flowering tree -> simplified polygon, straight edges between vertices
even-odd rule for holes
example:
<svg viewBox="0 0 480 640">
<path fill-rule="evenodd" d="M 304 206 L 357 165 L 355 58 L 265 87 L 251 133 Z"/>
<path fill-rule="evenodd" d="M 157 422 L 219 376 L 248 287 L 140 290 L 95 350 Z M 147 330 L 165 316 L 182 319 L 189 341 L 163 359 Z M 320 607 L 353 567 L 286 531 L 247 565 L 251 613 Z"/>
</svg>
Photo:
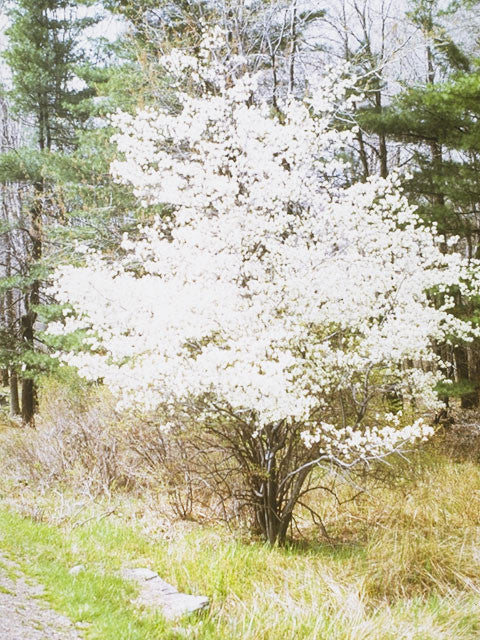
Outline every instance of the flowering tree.
<svg viewBox="0 0 480 640">
<path fill-rule="evenodd" d="M 256 525 L 271 543 L 283 541 L 308 477 L 317 464 L 334 464 L 346 469 L 384 455 L 432 433 L 419 412 L 438 405 L 433 390 L 440 364 L 431 343 L 453 333 L 467 335 L 470 327 L 448 314 L 450 298 L 435 309 L 427 291 L 443 292 L 461 280 L 464 268 L 459 255 L 441 255 L 432 230 L 423 227 L 399 190 L 398 179 L 374 179 L 346 187 L 343 179 L 348 166 L 338 158 L 350 135 L 332 129 L 338 101 L 345 105 L 345 82 L 330 78 L 320 81 L 304 104 L 291 98 L 281 105 L 281 117 L 272 117 L 267 104 L 254 102 L 255 78 L 246 75 L 235 80 L 217 70 L 209 76 L 209 90 L 196 98 L 179 93 L 180 109 L 176 115 L 147 108 L 134 117 L 119 113 L 117 143 L 122 156 L 111 168 L 118 180 L 132 185 L 137 196 L 147 204 L 166 204 L 168 213 L 141 229 L 140 239 L 124 238 L 121 254 L 115 261 L 84 248 L 84 266 L 65 266 L 57 272 L 54 287 L 57 298 L 74 309 L 52 331 L 86 330 L 85 350 L 65 357 L 86 378 L 101 379 L 119 395 L 122 406 L 137 404 L 152 410 L 161 408 L 166 430 L 181 428 L 183 412 L 195 414 L 198 425 L 219 439 L 242 473 Z M 198 60 L 172 53 L 170 66 L 202 83 Z M 404 413 L 391 414 L 387 402 L 392 393 L 403 399 Z"/>
</svg>

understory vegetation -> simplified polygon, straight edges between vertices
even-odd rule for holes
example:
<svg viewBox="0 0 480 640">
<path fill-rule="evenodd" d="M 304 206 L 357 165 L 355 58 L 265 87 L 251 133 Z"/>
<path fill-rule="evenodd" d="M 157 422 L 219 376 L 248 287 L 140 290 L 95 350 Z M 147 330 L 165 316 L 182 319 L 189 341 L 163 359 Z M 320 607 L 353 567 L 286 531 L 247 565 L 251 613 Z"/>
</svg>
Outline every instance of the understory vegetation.
<svg viewBox="0 0 480 640">
<path fill-rule="evenodd" d="M 182 476 L 181 446 L 166 456 L 154 450 L 153 425 L 143 416 L 142 433 L 151 428 L 150 437 L 140 438 L 137 429 L 140 419 L 119 421 L 110 398 L 99 388 L 89 388 L 82 382 L 44 384 L 41 399 L 41 417 L 36 432 L 3 422 L 0 433 L 0 452 L 7 466 L 0 481 L 0 552 L 20 563 L 21 570 L 46 585 L 47 597 L 53 606 L 69 615 L 86 638 L 183 638 L 256 640 L 280 638 L 333 639 L 407 639 L 477 638 L 480 631 L 480 467 L 480 437 L 471 426 L 441 426 L 431 442 L 381 466 L 353 485 L 329 473 L 321 481 L 328 490 L 311 492 L 305 507 L 297 506 L 296 523 L 286 548 L 268 546 L 239 523 L 228 500 L 220 509 L 216 493 Z M 134 566 L 151 568 L 182 591 L 209 596 L 211 605 L 207 613 L 166 623 L 159 612 L 134 607 L 135 587 L 120 578 L 120 569 Z M 74 577 L 67 572 L 80 563 L 86 570 Z M 179 457 L 174 475 L 174 451 Z M 313 520 L 307 507 L 319 514 Z"/>
</svg>

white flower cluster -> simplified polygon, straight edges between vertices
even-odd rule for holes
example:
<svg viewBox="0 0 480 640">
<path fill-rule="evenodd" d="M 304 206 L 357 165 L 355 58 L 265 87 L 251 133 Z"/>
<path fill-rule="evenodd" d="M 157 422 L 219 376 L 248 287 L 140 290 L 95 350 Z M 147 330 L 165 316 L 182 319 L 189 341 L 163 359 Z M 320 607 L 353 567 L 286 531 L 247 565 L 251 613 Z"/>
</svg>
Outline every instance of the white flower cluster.
<svg viewBox="0 0 480 640">
<path fill-rule="evenodd" d="M 53 290 L 59 302 L 70 304 L 76 311 L 50 330 L 58 333 L 85 329 L 85 351 L 64 356 L 86 378 L 102 380 L 120 394 L 125 405 L 138 403 L 148 408 L 183 399 L 208 396 L 237 410 L 256 414 L 258 427 L 285 418 L 308 424 L 313 412 L 324 407 L 327 415 L 349 394 L 352 413 L 393 382 L 404 398 L 435 405 L 432 388 L 437 376 L 425 369 L 438 366 L 431 344 L 448 333 L 467 335 L 471 327 L 448 314 L 449 301 L 436 310 L 425 292 L 432 287 L 446 287 L 459 281 L 465 269 L 460 255 L 441 255 L 433 231 L 421 226 L 414 210 L 401 193 L 397 178 L 376 178 L 348 187 L 344 185 L 345 163 L 338 156 L 351 134 L 334 130 L 331 122 L 345 88 L 334 74 L 323 81 L 305 104 L 291 98 L 281 106 L 282 119 L 272 117 L 268 105 L 252 102 L 256 79 L 246 75 L 231 86 L 226 81 L 219 92 L 198 97 L 179 96 L 184 109 L 177 115 L 148 108 L 134 116 L 118 113 L 116 142 L 122 158 L 111 165 L 117 181 L 131 185 L 144 204 L 166 204 L 173 213 L 143 228 L 140 240 L 123 239 L 124 257 L 111 261 L 94 252 L 86 252 L 84 267 L 65 266 L 57 272 Z M 394 426 L 350 429 L 324 423 L 303 435 L 306 445 L 321 441 L 333 455 L 368 454 L 428 435 L 428 429 L 418 420 L 402 430 Z M 181 73 L 188 61 L 172 52 L 170 60 L 171 73 Z M 133 267 L 142 264 L 141 274 Z"/>
<path fill-rule="evenodd" d="M 231 84 L 233 79 L 239 75 L 239 70 L 244 69 L 247 63 L 246 57 L 239 55 L 233 55 L 227 45 L 227 35 L 220 25 L 210 26 L 207 21 L 203 21 L 204 34 L 199 43 L 197 56 L 190 55 L 179 49 L 173 49 L 167 54 L 160 57 L 159 62 L 165 70 L 170 82 L 178 87 L 184 86 L 187 80 L 191 85 L 192 81 L 198 90 L 217 92 L 224 90 L 227 84 Z"/>
<path fill-rule="evenodd" d="M 423 419 L 419 418 L 409 425 L 399 428 L 399 421 L 396 416 L 392 419 L 391 413 L 383 417 L 385 421 L 394 423 L 383 427 L 371 426 L 354 427 L 350 426 L 339 428 L 327 423 L 321 423 L 313 430 L 306 430 L 301 433 L 301 437 L 306 447 L 311 448 L 316 446 L 331 459 L 339 459 L 346 463 L 361 460 L 369 460 L 380 457 L 405 445 L 413 443 L 419 440 L 427 440 L 434 432 L 432 427 L 424 423 Z"/>
</svg>

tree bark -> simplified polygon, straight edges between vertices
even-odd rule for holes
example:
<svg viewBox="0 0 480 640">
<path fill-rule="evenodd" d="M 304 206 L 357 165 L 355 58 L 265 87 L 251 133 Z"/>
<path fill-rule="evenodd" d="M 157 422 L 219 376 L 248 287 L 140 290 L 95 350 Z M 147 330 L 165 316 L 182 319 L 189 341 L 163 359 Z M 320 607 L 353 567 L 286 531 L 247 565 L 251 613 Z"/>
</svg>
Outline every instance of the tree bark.
<svg viewBox="0 0 480 640">
<path fill-rule="evenodd" d="M 22 418 L 22 422 L 26 425 L 33 427 L 35 426 L 36 396 L 36 386 L 32 378 L 24 378 L 22 381 L 22 406 L 21 410 Z"/>
<path fill-rule="evenodd" d="M 10 363 L 10 374 L 9 378 L 10 394 L 10 411 L 13 416 L 20 415 L 20 408 L 18 390 L 18 380 L 15 365 Z M 17 334 L 15 327 L 17 320 L 17 313 L 13 289 L 8 288 L 5 295 L 6 313 L 9 332 L 13 335 Z M 12 256 L 13 250 L 11 232 L 7 235 L 6 268 L 6 274 L 8 278 L 12 275 Z"/>
<path fill-rule="evenodd" d="M 386 178 L 388 175 L 388 159 L 387 150 L 386 137 L 384 133 L 380 133 L 378 136 L 379 146 L 380 174 L 382 178 Z M 380 114 L 382 110 L 381 94 L 380 90 L 376 92 L 375 96 L 376 108 Z"/>
<path fill-rule="evenodd" d="M 455 362 L 456 364 L 457 378 L 459 382 L 469 382 L 474 383 L 470 374 L 468 359 L 468 351 L 466 345 L 458 345 L 454 351 Z M 478 406 L 478 389 L 476 385 L 475 388 L 470 392 L 462 394 L 461 399 L 461 409 L 470 409 Z"/>
<path fill-rule="evenodd" d="M 10 376 L 10 410 L 12 416 L 17 416 L 21 414 L 19 398 L 18 385 L 18 381 L 17 374 L 13 371 L 11 371 Z"/>
<path fill-rule="evenodd" d="M 291 11 L 291 15 L 290 36 L 291 41 L 289 63 L 289 77 L 288 90 L 291 95 L 294 91 L 295 75 L 295 63 L 297 44 L 297 0 L 294 0 Z"/>
<path fill-rule="evenodd" d="M 31 259 L 33 267 L 38 264 L 42 256 L 43 242 L 42 231 L 42 212 L 44 187 L 43 182 L 34 184 L 34 197 L 31 209 L 31 230 L 30 234 L 32 241 Z M 25 297 L 25 313 L 21 319 L 22 331 L 22 338 L 32 353 L 35 349 L 35 323 L 37 315 L 35 309 L 40 302 L 40 279 L 35 279 Z M 36 410 L 36 385 L 32 374 L 22 377 L 22 422 L 34 427 L 34 414 Z"/>
</svg>

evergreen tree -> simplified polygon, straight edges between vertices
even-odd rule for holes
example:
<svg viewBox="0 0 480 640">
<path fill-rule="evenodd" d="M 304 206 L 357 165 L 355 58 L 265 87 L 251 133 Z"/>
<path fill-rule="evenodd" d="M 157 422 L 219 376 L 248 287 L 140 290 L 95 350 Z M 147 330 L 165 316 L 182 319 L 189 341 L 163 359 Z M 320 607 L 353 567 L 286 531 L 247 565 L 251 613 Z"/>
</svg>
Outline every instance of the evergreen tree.
<svg viewBox="0 0 480 640">
<path fill-rule="evenodd" d="M 25 233 L 27 238 L 22 282 L 15 282 L 23 293 L 21 320 L 21 350 L 23 354 L 22 377 L 22 418 L 25 423 L 33 424 L 36 392 L 35 379 L 37 370 L 35 353 L 38 347 L 37 332 L 37 312 L 41 302 L 42 262 L 45 256 L 45 227 L 49 219 L 57 217 L 60 210 L 55 198 L 55 192 L 48 180 L 46 168 L 51 154 L 64 154 L 72 151 L 77 143 L 76 131 L 88 117 L 88 112 L 82 109 L 83 101 L 92 93 L 79 76 L 78 67 L 84 57 L 80 42 L 82 33 L 97 20 L 93 17 L 78 17 L 76 13 L 80 5 L 88 6 L 89 1 L 57 0 L 17 0 L 9 12 L 11 25 L 7 31 L 9 42 L 5 57 L 12 74 L 12 89 L 9 96 L 17 114 L 25 122 L 30 134 L 30 145 L 3 155 L 0 165 L 0 180 L 22 182 L 29 185 L 29 195 L 24 214 L 27 226 Z"/>
<path fill-rule="evenodd" d="M 458 236 L 458 245 L 468 258 L 478 258 L 480 254 L 480 189 L 478 178 L 480 163 L 480 69 L 469 61 L 461 46 L 453 41 L 439 22 L 439 13 L 434 12 L 436 3 L 429 0 L 417 0 L 409 17 L 428 35 L 425 53 L 426 66 L 424 82 L 416 86 L 409 86 L 381 113 L 366 108 L 359 116 L 360 128 L 371 133 L 381 133 L 389 139 L 401 142 L 410 155 L 409 164 L 413 177 L 406 185 L 411 201 L 416 204 L 423 219 L 436 224 L 439 232 L 447 237 Z M 440 350 L 449 350 L 457 384 L 450 387 L 450 395 L 460 395 L 463 408 L 477 406 L 479 399 L 480 367 L 477 363 L 480 351 L 480 346 L 475 342 L 471 346 L 456 340 L 452 348 L 443 345 Z M 478 322 L 480 307 L 475 301 L 466 302 L 457 291 L 455 315 Z"/>
</svg>

